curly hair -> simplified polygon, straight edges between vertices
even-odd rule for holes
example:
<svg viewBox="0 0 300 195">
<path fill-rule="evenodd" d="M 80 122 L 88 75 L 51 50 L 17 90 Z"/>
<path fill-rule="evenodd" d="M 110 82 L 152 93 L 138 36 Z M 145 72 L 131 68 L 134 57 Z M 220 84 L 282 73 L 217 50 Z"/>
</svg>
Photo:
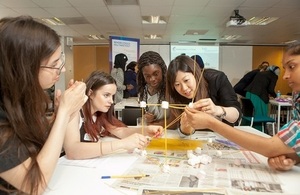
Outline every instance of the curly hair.
<svg viewBox="0 0 300 195">
<path fill-rule="evenodd" d="M 160 103 L 165 99 L 166 81 L 166 77 L 167 67 L 164 61 L 161 56 L 157 52 L 151 51 L 147 51 L 141 55 L 138 61 L 138 72 L 137 74 L 138 90 L 140 100 L 144 99 L 145 96 L 147 92 L 146 90 L 146 86 L 147 84 L 142 72 L 144 67 L 147 66 L 154 64 L 159 66 L 161 68 L 162 72 L 162 80 L 159 87 L 159 96 L 158 103 Z"/>
</svg>

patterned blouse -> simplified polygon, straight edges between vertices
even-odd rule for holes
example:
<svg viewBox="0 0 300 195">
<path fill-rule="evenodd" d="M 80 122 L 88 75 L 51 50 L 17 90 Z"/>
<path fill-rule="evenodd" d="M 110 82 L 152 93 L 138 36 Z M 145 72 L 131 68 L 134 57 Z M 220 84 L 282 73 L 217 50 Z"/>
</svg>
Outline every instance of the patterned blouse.
<svg viewBox="0 0 300 195">
<path fill-rule="evenodd" d="M 300 156 L 300 93 L 293 93 L 293 95 L 292 100 L 293 98 L 292 105 L 292 109 L 293 107 L 292 114 L 292 119 L 286 124 L 281 128 L 278 134 L 279 138 L 287 145 L 294 149 L 298 156 Z"/>
</svg>

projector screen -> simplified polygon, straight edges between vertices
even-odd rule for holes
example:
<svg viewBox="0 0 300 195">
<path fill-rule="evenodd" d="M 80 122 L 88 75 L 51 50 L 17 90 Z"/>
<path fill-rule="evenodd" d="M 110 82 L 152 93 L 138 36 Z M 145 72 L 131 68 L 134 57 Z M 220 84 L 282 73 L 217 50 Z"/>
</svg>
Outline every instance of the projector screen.
<svg viewBox="0 0 300 195">
<path fill-rule="evenodd" d="M 205 68 L 210 68 L 219 70 L 219 46 L 212 45 L 214 46 L 206 45 L 181 45 L 171 44 L 170 47 L 171 60 L 172 60 L 179 55 L 186 55 L 190 57 L 194 55 L 200 55 L 204 63 Z"/>
</svg>

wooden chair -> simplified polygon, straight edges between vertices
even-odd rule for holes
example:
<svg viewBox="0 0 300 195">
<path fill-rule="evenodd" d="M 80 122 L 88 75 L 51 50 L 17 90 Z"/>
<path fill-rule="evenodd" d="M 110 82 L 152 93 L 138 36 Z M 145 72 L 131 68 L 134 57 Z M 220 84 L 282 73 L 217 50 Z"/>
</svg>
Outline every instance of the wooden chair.
<svg viewBox="0 0 300 195">
<path fill-rule="evenodd" d="M 241 98 L 242 108 L 242 117 L 240 121 L 239 120 L 239 124 L 240 126 L 243 120 L 246 121 L 250 122 L 250 126 L 252 127 L 254 123 L 261 123 L 263 132 L 266 133 L 264 129 L 266 123 L 271 123 L 272 125 L 273 135 L 275 135 L 275 119 L 268 116 L 254 116 L 254 106 L 251 100 L 247 98 Z"/>
</svg>

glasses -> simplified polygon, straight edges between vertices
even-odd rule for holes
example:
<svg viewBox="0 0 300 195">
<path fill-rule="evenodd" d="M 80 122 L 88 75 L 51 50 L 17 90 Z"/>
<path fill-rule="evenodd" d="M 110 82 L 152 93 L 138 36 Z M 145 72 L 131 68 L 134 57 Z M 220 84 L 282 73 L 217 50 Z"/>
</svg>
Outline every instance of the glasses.
<svg viewBox="0 0 300 195">
<path fill-rule="evenodd" d="M 60 75 L 63 68 L 65 64 L 65 55 L 62 51 L 59 61 L 60 59 L 61 63 L 59 67 L 53 67 L 53 65 L 41 65 L 40 67 L 42 68 L 55 69 L 57 70 L 57 74 Z"/>
</svg>

